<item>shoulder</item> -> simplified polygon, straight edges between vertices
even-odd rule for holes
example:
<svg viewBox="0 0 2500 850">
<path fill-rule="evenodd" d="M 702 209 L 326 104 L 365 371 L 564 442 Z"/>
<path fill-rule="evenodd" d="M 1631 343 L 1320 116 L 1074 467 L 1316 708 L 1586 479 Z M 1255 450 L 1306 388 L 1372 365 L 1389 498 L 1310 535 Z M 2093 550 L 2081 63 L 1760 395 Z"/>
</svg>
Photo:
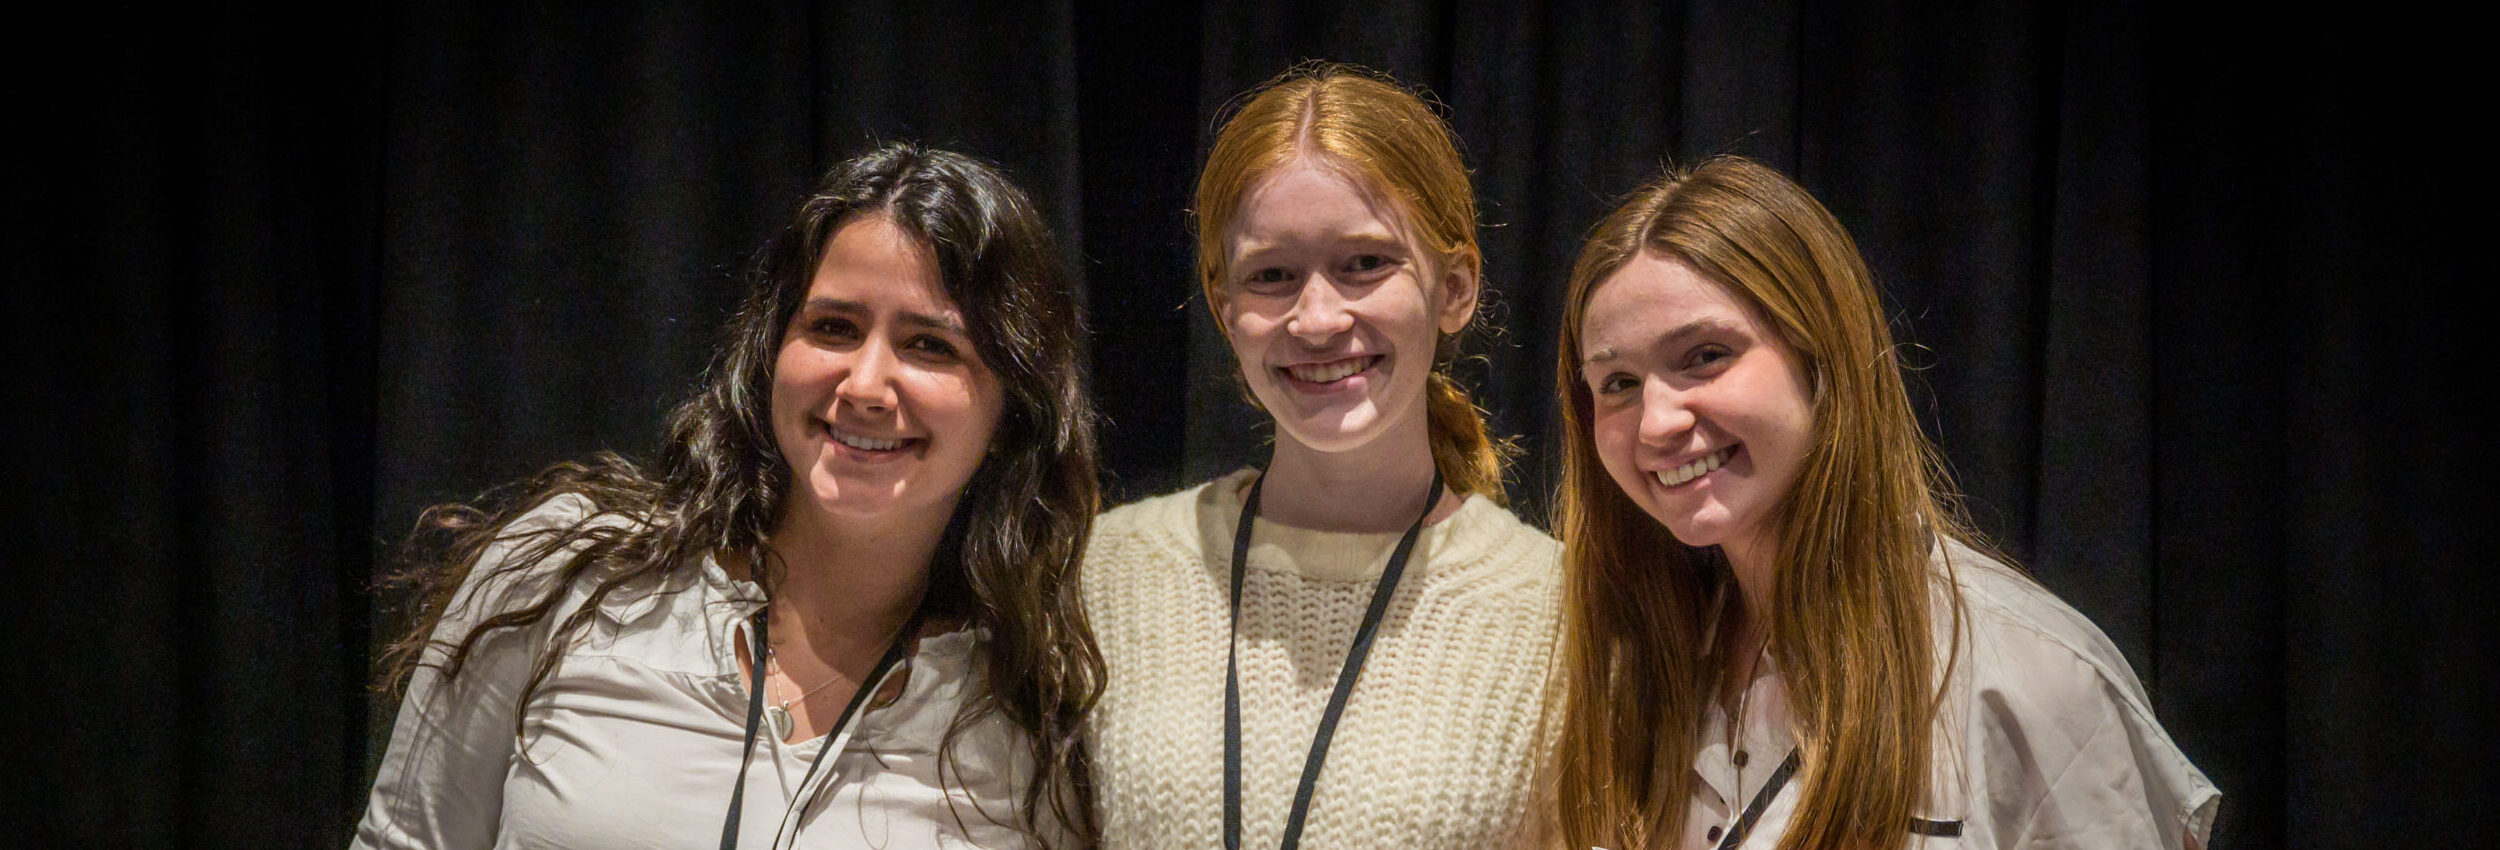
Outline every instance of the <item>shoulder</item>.
<svg viewBox="0 0 2500 850">
<path fill-rule="evenodd" d="M 899 679 L 901 686 L 895 694 L 880 694 L 880 701 L 901 701 L 937 705 L 943 710 L 925 713 L 947 720 L 967 702 L 979 702 L 987 689 L 986 675 L 992 640 L 987 629 L 962 621 L 933 620 L 923 624 L 909 648 L 905 667 L 907 674 Z M 941 736 L 931 735 L 929 740 L 936 741 Z"/>
<path fill-rule="evenodd" d="M 1991 798 L 2020 787 L 2011 797 L 1991 800 L 2003 827 L 2056 828 L 2051 822 L 2083 817 L 2113 829 L 2123 824 L 2142 829 L 2144 838 L 2172 847 L 2181 835 L 2204 836 L 2220 794 L 2163 729 L 2133 668 L 2106 635 L 2086 617 L 2013 567 L 1955 543 L 1940 549 L 1937 564 L 1951 575 L 1962 598 L 1962 625 L 1955 681 L 1968 724 L 1964 758 L 1986 773 L 2001 777 L 1984 783 Z M 2113 784 L 2133 786 L 2141 793 L 2115 798 L 2105 793 Z"/>
<path fill-rule="evenodd" d="M 481 564 L 499 555 L 508 558 L 532 545 L 549 544 L 559 547 L 576 545 L 596 533 L 593 529 L 627 530 L 635 526 L 636 521 L 616 511 L 604 510 L 588 495 L 568 492 L 553 495 L 528 508 L 500 526 L 480 558 Z"/>
<path fill-rule="evenodd" d="M 886 679 L 873 699 L 864 722 L 872 725 L 881 747 L 932 755 L 950 750 L 958 761 L 948 768 L 961 781 L 994 789 L 1021 784 L 1024 772 L 1022 757 L 1029 747 L 1029 733 L 1004 711 L 987 678 L 994 640 L 988 629 L 962 621 L 930 620 L 915 634 L 901 669 Z M 1012 795 L 988 795 L 1012 801 Z"/>
<path fill-rule="evenodd" d="M 1550 535 L 1485 497 L 1471 495 L 1456 513 L 1428 530 L 1429 536 L 1420 544 L 1428 549 L 1434 582 L 1470 596 L 1489 594 L 1510 598 L 1539 612 L 1559 606 L 1563 582 L 1560 560 L 1563 545 Z"/>
<path fill-rule="evenodd" d="M 477 619 L 534 605 L 562 582 L 574 560 L 596 539 L 629 531 L 636 523 L 624 515 L 602 509 L 589 497 L 576 493 L 562 493 L 543 500 L 498 527 L 477 554 L 452 602 L 452 612 L 466 619 Z"/>
<path fill-rule="evenodd" d="M 1185 489 L 1136 501 L 1110 510 L 1095 519 L 1088 546 L 1088 561 L 1138 556 L 1142 550 L 1160 550 L 1166 554 L 1196 554 L 1206 550 L 1203 541 L 1210 532 L 1227 540 L 1242 503 L 1240 489 L 1256 470 L 1244 469 Z"/>
<path fill-rule="evenodd" d="M 2068 704 L 2085 699 L 2111 700 L 2149 712 L 2142 687 L 2130 663 L 2102 631 L 2084 615 L 2015 568 L 1956 542 L 1940 548 L 1936 564 L 1953 579 L 1961 596 L 1965 653 L 1980 684 L 2021 690 L 2051 704 Z"/>
<path fill-rule="evenodd" d="M 1558 564 L 1563 547 L 1560 541 L 1542 529 L 1524 520 L 1511 511 L 1482 496 L 1470 496 L 1456 513 L 1443 523 L 1452 553 L 1519 563 L 1535 567 L 1552 567 Z"/>
</svg>

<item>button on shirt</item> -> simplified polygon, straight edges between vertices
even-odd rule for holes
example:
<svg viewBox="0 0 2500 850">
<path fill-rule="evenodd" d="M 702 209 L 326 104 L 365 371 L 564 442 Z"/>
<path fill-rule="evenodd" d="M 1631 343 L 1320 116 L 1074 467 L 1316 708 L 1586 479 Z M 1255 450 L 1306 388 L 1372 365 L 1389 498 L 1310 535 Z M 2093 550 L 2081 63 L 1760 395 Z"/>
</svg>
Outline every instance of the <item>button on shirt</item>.
<svg viewBox="0 0 2500 850">
<path fill-rule="evenodd" d="M 556 610 L 530 629 L 495 631 L 479 641 L 458 677 L 446 684 L 432 668 L 414 674 L 353 846 L 358 848 L 717 847 L 744 745 L 748 694 L 737 651 L 762 600 L 754 584 L 733 580 L 709 557 L 665 581 L 627 585 L 610 594 L 523 710 L 515 702 L 555 623 L 579 608 L 592 576 L 576 581 Z M 892 698 L 863 711 L 848 747 L 833 756 L 824 792 L 803 801 L 800 784 L 831 736 L 787 744 L 762 731 L 745 778 L 739 846 L 821 848 L 1025 847 L 1028 843 L 1010 826 L 1030 772 L 1021 731 L 993 713 L 961 732 L 941 784 L 939 746 L 962 704 L 982 693 L 979 632 L 927 628 L 881 696 Z M 490 550 L 435 637 L 455 641 L 486 611 L 510 610 L 540 597 L 555 570 L 546 564 L 533 575 L 486 575 L 505 552 Z M 551 501 L 514 524 L 515 529 L 551 527 L 581 517 L 588 504 L 571 497 Z M 793 843 L 774 843 L 787 814 L 794 817 Z"/>
<path fill-rule="evenodd" d="M 2086 618 L 2026 577 L 1957 543 L 1938 551 L 1939 568 L 1949 563 L 1965 602 L 1960 654 L 1934 728 L 1930 791 L 1918 817 L 1953 835 L 1905 835 L 1909 848 L 2202 848 L 2209 834 L 2221 793 L 2184 756 L 2156 721 L 2139 681 L 2113 644 Z M 1714 705 L 1706 716 L 1694 765 L 1694 787 L 1680 848 L 1716 848 L 1796 745 L 1785 680 L 1766 655 L 1742 697 L 1742 724 L 1731 741 L 1728 706 Z M 1738 848 L 1765 850 L 1775 847 L 1796 815 L 1804 791 L 1802 771 L 1774 795 Z M 1950 611 L 1941 611 L 1935 621 L 1940 636 L 1950 631 Z"/>
</svg>

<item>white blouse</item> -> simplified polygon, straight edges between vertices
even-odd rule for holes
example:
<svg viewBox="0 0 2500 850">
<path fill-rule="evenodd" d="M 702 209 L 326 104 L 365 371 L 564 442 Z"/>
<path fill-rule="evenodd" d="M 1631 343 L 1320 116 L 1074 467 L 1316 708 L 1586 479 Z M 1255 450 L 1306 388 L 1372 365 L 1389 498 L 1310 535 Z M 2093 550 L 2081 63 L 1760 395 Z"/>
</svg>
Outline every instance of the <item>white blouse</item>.
<svg viewBox="0 0 2500 850">
<path fill-rule="evenodd" d="M 737 650 L 763 597 L 753 583 L 734 580 L 709 556 L 698 569 L 651 586 L 624 586 L 609 595 L 523 710 L 515 702 L 555 624 L 580 607 L 594 576 L 576 582 L 554 613 L 528 629 L 497 631 L 480 640 L 457 678 L 447 683 L 430 667 L 412 676 L 353 848 L 717 848 L 740 763 L 749 700 Z M 802 795 L 801 782 L 831 735 L 790 745 L 762 731 L 744 781 L 739 847 L 886 848 L 1028 847 L 1013 827 L 1031 764 L 1020 729 L 994 712 L 962 731 L 941 783 L 938 748 L 964 701 L 985 698 L 979 632 L 964 629 L 923 636 L 858 720 L 846 747 L 834 755 L 820 793 Z M 553 578 L 553 565 L 522 575 L 480 580 L 510 552 L 500 544 L 486 553 L 435 634 L 437 641 L 458 639 L 486 614 L 533 602 Z M 579 497 L 562 497 L 532 511 L 514 524 L 515 530 L 569 524 L 589 509 Z"/>
<path fill-rule="evenodd" d="M 1917 833 L 1900 845 L 1913 848 L 2172 848 L 2205 846 L 2221 794 L 2184 756 L 2157 722 L 2139 681 L 2115 646 L 2084 616 L 2023 575 L 1954 543 L 1938 555 L 1949 560 L 1965 603 L 1959 658 L 1935 726 L 1930 788 Z M 1693 768 L 1697 778 L 1680 847 L 1719 848 L 1795 747 L 1786 687 L 1766 654 L 1742 698 L 1739 740 L 1730 742 L 1727 706 L 1713 704 L 1703 725 Z M 1801 780 L 1792 779 L 1771 796 L 1737 849 L 1770 850 L 1786 833 L 1801 799 Z"/>
</svg>

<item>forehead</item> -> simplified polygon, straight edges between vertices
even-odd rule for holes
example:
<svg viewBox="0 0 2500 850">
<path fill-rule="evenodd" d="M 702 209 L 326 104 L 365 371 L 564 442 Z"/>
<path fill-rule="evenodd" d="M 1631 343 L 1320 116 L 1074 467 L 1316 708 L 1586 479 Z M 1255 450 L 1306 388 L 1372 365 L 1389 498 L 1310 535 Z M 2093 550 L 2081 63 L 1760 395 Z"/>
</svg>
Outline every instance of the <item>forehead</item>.
<svg viewBox="0 0 2500 850">
<path fill-rule="evenodd" d="M 806 298 L 856 302 L 943 317 L 960 318 L 960 311 L 947 292 L 932 249 L 900 229 L 884 216 L 868 216 L 843 223 L 829 239 L 812 277 Z"/>
<path fill-rule="evenodd" d="M 1301 159 L 1259 177 L 1244 193 L 1226 240 L 1236 254 L 1294 243 L 1348 238 L 1407 241 L 1408 234 L 1401 205 L 1345 169 Z"/>
<path fill-rule="evenodd" d="M 1592 356 L 1607 348 L 1621 349 L 1636 348 L 1648 340 L 1699 323 L 1737 328 L 1759 337 L 1765 331 L 1747 304 L 1736 293 L 1699 273 L 1679 259 L 1646 250 L 1595 286 L 1580 324 L 1585 348 Z"/>
</svg>

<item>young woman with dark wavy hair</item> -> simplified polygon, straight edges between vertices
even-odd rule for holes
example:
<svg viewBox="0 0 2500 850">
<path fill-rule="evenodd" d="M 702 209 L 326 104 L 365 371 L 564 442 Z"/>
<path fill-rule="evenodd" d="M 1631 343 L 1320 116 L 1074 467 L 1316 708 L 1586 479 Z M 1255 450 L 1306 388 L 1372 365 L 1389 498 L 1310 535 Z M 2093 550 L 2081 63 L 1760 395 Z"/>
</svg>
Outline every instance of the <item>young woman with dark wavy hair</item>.
<svg viewBox="0 0 2500 850">
<path fill-rule="evenodd" d="M 1093 834 L 1086 754 L 1077 734 L 1104 676 L 1073 582 L 1097 499 L 1090 405 L 1079 375 L 1080 314 L 1048 232 L 1026 197 L 994 169 L 958 154 L 893 144 L 837 166 L 766 247 L 699 391 L 673 414 L 661 465 L 648 473 L 612 456 L 557 467 L 473 506 L 429 510 L 410 549 L 425 616 L 385 660 L 392 682 L 407 689 L 356 843 L 360 847 L 890 847 L 1087 845 Z"/>
<path fill-rule="evenodd" d="M 1717 158 L 1636 192 L 1594 230 L 1570 278 L 1557 378 L 1566 424 L 1565 476 L 1558 501 L 1569 589 L 1566 665 L 1570 683 L 1560 755 L 1558 823 L 1568 848 L 2199 847 L 2207 837 L 2219 795 L 2162 731 L 2129 664 L 2089 621 L 1985 548 L 1963 519 L 1938 457 L 1915 420 L 1874 283 L 1850 236 L 1804 189 L 1771 169 L 1740 158 Z"/>
</svg>

